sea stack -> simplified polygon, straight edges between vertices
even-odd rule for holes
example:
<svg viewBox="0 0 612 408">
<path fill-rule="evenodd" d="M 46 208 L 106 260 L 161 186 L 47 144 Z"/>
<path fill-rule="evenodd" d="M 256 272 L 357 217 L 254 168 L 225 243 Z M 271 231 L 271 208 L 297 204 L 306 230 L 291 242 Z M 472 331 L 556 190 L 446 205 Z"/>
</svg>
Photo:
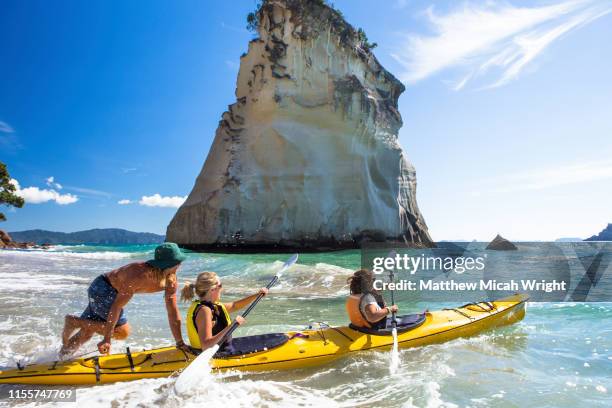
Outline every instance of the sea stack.
<svg viewBox="0 0 612 408">
<path fill-rule="evenodd" d="M 266 0 L 256 12 L 258 37 L 249 43 L 248 52 L 241 57 L 236 92 L 236 101 L 223 114 L 205 163 L 186 202 L 179 208 L 167 229 L 167 240 L 195 250 L 321 250 L 359 247 L 365 241 L 397 241 L 418 246 L 433 245 L 416 200 L 416 171 L 408 161 L 398 142 L 398 130 L 403 125 L 397 102 L 405 87 L 378 62 L 363 34 L 346 22 L 338 11 L 317 0 Z"/>
<path fill-rule="evenodd" d="M 486 249 L 489 250 L 505 250 L 503 251 L 512 250 L 518 250 L 518 249 L 515 244 L 504 238 L 500 235 L 499 234 L 487 245 Z"/>
</svg>

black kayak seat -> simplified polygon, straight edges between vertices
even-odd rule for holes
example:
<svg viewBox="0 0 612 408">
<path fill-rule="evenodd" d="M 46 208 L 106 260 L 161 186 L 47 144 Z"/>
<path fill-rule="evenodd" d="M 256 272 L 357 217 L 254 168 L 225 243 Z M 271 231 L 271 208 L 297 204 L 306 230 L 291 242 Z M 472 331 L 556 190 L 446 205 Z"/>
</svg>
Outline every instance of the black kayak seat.
<svg viewBox="0 0 612 408">
<path fill-rule="evenodd" d="M 224 358 L 254 353 L 272 349 L 284 344 L 290 339 L 285 333 L 272 333 L 268 334 L 256 335 L 234 338 L 229 341 L 214 355 L 214 358 Z"/>
<path fill-rule="evenodd" d="M 396 317 L 397 325 L 397 333 L 403 333 L 418 327 L 424 323 L 426 319 L 426 313 L 421 313 L 419 314 L 415 314 L 399 316 Z M 349 324 L 349 328 L 367 334 L 388 336 L 392 334 L 392 321 L 391 317 L 387 317 L 385 329 L 375 329 L 356 326 L 352 324 Z"/>
</svg>

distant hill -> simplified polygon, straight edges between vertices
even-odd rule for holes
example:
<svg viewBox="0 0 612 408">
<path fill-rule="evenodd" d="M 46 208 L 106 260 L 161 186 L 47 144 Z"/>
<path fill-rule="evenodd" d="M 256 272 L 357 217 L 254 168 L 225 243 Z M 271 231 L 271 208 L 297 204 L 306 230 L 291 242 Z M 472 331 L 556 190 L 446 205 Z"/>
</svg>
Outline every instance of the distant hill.
<svg viewBox="0 0 612 408">
<path fill-rule="evenodd" d="M 57 232 L 42 230 L 29 230 L 9 233 L 14 241 L 21 242 L 33 242 L 39 244 L 47 243 L 54 244 L 150 244 L 154 244 L 164 242 L 166 236 L 150 233 L 146 233 L 134 232 L 121 229 L 109 228 L 107 229 L 94 229 L 69 233 Z"/>
<path fill-rule="evenodd" d="M 562 238 L 559 238 L 554 241 L 556 242 L 582 242 L 583 240 L 582 238 L 574 237 L 566 237 Z"/>
<path fill-rule="evenodd" d="M 584 240 L 587 241 L 612 241 L 612 224 L 608 224 L 607 227 L 598 234 Z"/>
</svg>

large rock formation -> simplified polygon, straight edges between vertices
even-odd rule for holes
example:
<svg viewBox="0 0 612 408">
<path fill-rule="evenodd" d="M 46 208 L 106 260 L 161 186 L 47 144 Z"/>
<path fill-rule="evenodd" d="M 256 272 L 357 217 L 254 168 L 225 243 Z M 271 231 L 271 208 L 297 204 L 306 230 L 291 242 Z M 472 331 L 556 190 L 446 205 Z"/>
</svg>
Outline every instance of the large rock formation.
<svg viewBox="0 0 612 408">
<path fill-rule="evenodd" d="M 250 42 L 248 52 L 241 57 L 236 93 L 237 101 L 223 114 L 207 159 L 187 200 L 177 212 L 167 229 L 167 239 L 193 249 L 228 248 L 266 250 L 293 248 L 323 250 L 358 246 L 364 239 L 377 241 L 394 240 L 421 245 L 432 244 L 426 225 L 417 205 L 415 169 L 407 160 L 398 142 L 398 131 L 403 123 L 396 103 L 405 86 L 382 67 L 354 28 L 343 19 L 340 13 L 319 1 L 266 0 L 257 12 L 259 38 Z"/>
<path fill-rule="evenodd" d="M 598 235 L 594 235 L 584 240 L 587 241 L 612 241 L 612 224 L 609 223 L 606 228 L 603 229 Z"/>
</svg>

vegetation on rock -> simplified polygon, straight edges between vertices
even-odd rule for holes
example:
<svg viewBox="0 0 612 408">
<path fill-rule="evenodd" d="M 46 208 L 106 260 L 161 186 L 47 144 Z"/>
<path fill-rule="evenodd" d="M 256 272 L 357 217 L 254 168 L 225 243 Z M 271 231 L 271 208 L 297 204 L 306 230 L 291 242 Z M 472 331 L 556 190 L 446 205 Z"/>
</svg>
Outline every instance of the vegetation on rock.
<svg viewBox="0 0 612 408">
<path fill-rule="evenodd" d="M 11 179 L 6 166 L 3 162 L 0 162 L 0 205 L 19 208 L 23 207 L 24 203 L 24 199 L 20 197 L 15 194 L 16 190 L 16 186 L 11 183 Z M 5 215 L 0 211 L 0 221 L 5 221 L 6 219 Z"/>
</svg>

